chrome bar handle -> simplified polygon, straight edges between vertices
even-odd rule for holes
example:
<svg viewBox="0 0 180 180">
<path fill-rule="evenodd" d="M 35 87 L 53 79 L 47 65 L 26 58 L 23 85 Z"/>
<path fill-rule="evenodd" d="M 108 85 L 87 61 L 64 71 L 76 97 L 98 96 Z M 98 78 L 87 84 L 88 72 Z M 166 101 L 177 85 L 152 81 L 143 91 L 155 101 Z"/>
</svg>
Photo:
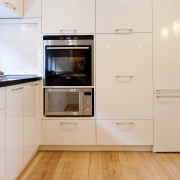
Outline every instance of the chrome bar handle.
<svg viewBox="0 0 180 180">
<path fill-rule="evenodd" d="M 60 125 L 77 125 L 79 123 L 75 122 L 60 122 Z"/>
<path fill-rule="evenodd" d="M 125 34 L 129 34 L 133 32 L 133 29 L 129 28 L 127 29 L 117 29 L 119 28 L 115 29 L 115 33 Z"/>
<path fill-rule="evenodd" d="M 180 93 L 180 89 L 157 89 L 156 92 L 159 93 Z"/>
<path fill-rule="evenodd" d="M 135 123 L 131 122 L 116 122 L 117 125 L 133 125 Z"/>
<path fill-rule="evenodd" d="M 18 88 L 12 89 L 12 91 L 17 91 L 25 88 L 23 87 Z"/>
<path fill-rule="evenodd" d="M 180 98 L 180 95 L 156 95 L 157 98 Z"/>
<path fill-rule="evenodd" d="M 77 30 L 75 29 L 60 29 L 60 33 L 67 32 L 72 32 L 77 33 Z"/>
<path fill-rule="evenodd" d="M 5 4 L 8 8 L 8 6 L 15 11 L 17 9 L 13 4 L 9 2 L 5 2 Z"/>
<path fill-rule="evenodd" d="M 117 75 L 114 77 L 119 78 L 133 78 L 135 76 L 129 75 Z"/>
</svg>

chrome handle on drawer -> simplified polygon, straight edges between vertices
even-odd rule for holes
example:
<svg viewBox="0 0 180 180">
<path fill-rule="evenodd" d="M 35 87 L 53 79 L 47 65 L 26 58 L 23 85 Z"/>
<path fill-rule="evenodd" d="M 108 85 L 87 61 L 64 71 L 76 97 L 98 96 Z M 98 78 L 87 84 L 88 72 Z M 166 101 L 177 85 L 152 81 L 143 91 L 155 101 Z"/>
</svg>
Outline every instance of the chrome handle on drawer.
<svg viewBox="0 0 180 180">
<path fill-rule="evenodd" d="M 157 98 L 164 98 L 162 97 L 167 98 L 180 98 L 180 95 L 156 95 Z"/>
<path fill-rule="evenodd" d="M 133 29 L 132 28 L 122 29 L 118 28 L 120 29 L 115 29 L 116 34 L 117 33 L 124 34 L 128 34 L 132 33 Z"/>
<path fill-rule="evenodd" d="M 131 122 L 116 122 L 117 125 L 133 125 L 135 123 Z"/>
<path fill-rule="evenodd" d="M 180 89 L 157 89 L 156 92 L 159 93 L 180 93 Z"/>
<path fill-rule="evenodd" d="M 133 78 L 135 76 L 129 75 L 117 75 L 114 77 L 119 78 Z"/>
<path fill-rule="evenodd" d="M 75 122 L 60 122 L 60 125 L 77 125 L 79 123 Z"/>
<path fill-rule="evenodd" d="M 12 89 L 12 91 L 17 91 L 25 88 L 23 87 L 18 88 Z"/>
</svg>

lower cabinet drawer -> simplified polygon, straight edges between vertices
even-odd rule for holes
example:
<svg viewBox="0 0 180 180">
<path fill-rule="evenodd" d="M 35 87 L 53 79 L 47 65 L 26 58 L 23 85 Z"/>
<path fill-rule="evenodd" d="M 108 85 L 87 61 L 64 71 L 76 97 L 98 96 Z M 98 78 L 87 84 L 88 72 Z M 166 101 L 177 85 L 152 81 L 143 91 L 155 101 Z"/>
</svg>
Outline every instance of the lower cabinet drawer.
<svg viewBox="0 0 180 180">
<path fill-rule="evenodd" d="M 43 120 L 42 123 L 42 145 L 94 145 L 96 144 L 95 121 L 96 120 Z"/>
<path fill-rule="evenodd" d="M 96 121 L 97 125 L 97 144 L 100 145 L 153 145 L 153 120 L 98 120 Z"/>
</svg>

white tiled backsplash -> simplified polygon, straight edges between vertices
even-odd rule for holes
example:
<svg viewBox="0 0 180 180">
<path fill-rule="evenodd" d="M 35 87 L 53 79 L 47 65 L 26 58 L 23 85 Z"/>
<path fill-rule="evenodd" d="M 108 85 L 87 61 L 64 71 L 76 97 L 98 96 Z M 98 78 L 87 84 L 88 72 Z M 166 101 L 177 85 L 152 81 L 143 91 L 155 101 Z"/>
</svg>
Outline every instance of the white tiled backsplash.
<svg viewBox="0 0 180 180">
<path fill-rule="evenodd" d="M 4 72 L 6 74 L 41 74 L 41 48 L 40 37 L 41 35 L 38 28 L 38 24 L 34 23 L 15 23 L 11 24 L 7 23 L 0 23 L 0 70 Z"/>
</svg>

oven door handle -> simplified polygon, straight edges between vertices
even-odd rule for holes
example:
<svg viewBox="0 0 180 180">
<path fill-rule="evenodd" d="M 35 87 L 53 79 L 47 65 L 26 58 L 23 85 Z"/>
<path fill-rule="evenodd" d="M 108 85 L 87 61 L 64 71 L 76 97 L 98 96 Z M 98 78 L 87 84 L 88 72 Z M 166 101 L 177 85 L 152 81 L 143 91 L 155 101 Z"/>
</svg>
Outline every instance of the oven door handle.
<svg viewBox="0 0 180 180">
<path fill-rule="evenodd" d="M 58 49 L 62 50 L 65 49 L 89 49 L 89 47 L 47 47 L 47 50 L 52 49 Z"/>
</svg>

